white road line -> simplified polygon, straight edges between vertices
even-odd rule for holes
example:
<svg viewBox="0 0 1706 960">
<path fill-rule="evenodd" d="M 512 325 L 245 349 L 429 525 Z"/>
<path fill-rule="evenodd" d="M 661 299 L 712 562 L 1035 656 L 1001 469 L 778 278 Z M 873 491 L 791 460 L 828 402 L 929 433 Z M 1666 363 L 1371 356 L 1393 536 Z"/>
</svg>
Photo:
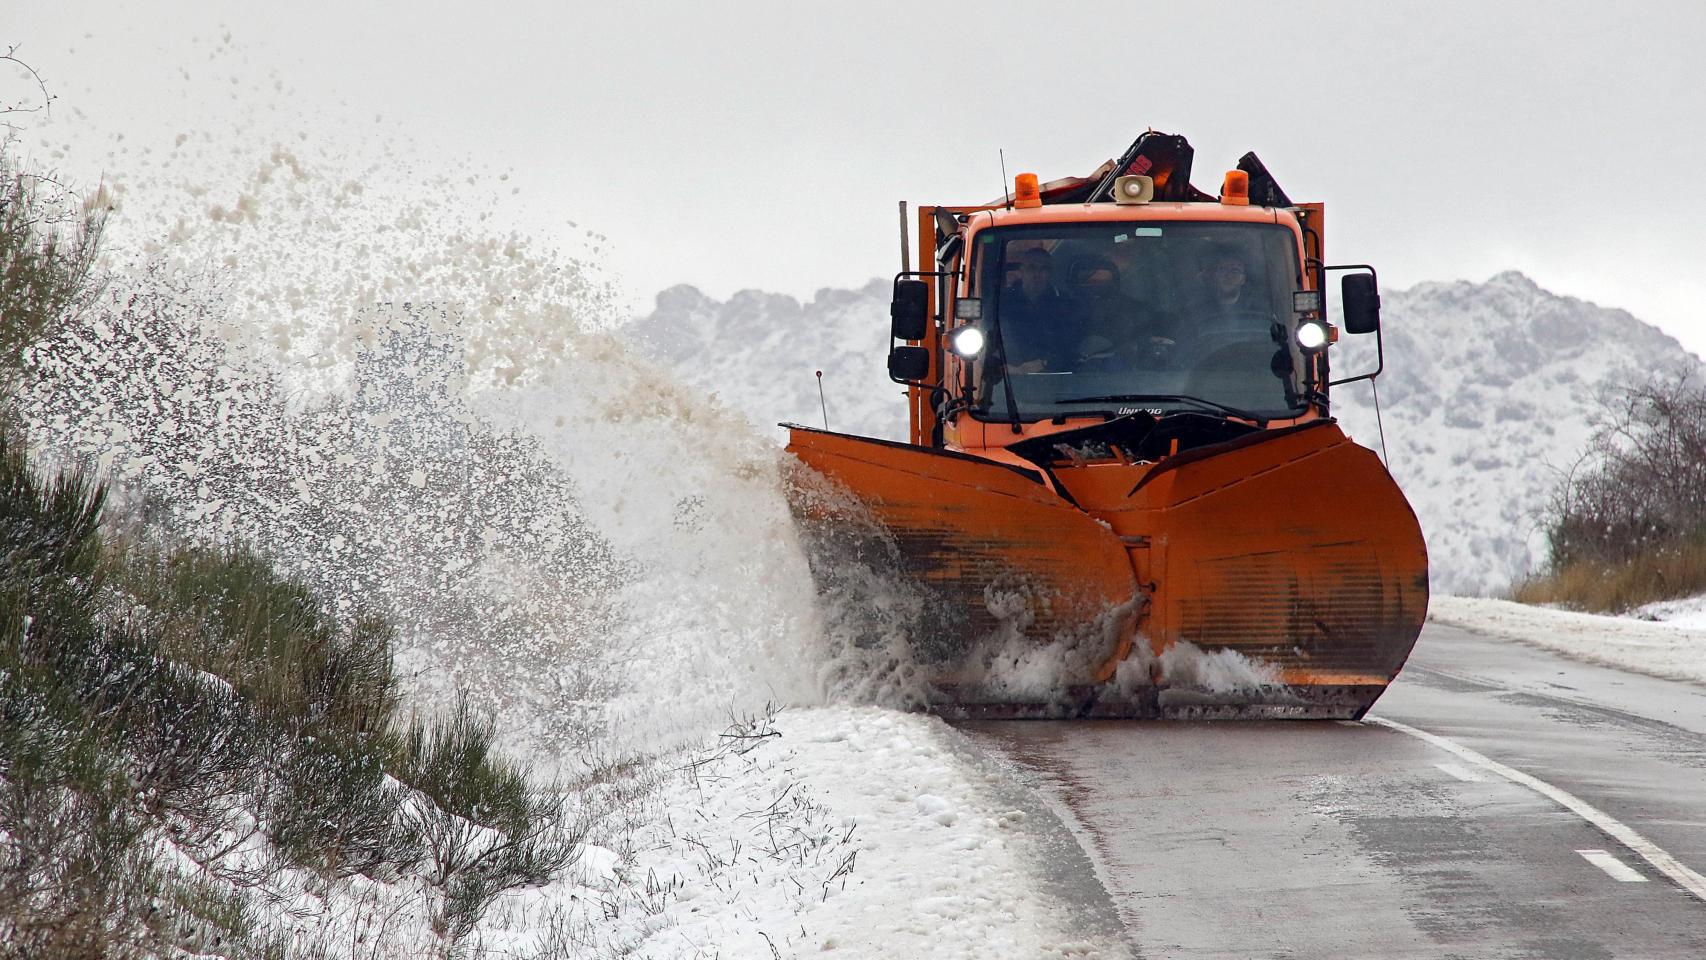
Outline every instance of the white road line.
<svg viewBox="0 0 1706 960">
<path fill-rule="evenodd" d="M 1449 762 L 1442 762 L 1433 764 L 1443 772 L 1455 778 L 1465 782 L 1485 782 L 1485 778 L 1478 773 L 1460 764 Z"/>
<path fill-rule="evenodd" d="M 1651 865 L 1656 870 L 1701 901 L 1706 902 L 1706 877 L 1681 863 L 1664 850 L 1621 822 L 1569 793 L 1544 781 L 1498 762 L 1451 740 L 1392 720 L 1370 716 L 1366 722 L 1383 726 L 1425 741 L 1473 764 L 1541 794 L 1571 811 Z"/>
<path fill-rule="evenodd" d="M 1599 868 L 1615 880 L 1622 882 L 1647 882 L 1647 878 L 1605 850 L 1595 849 L 1581 849 L 1575 851 L 1590 863 Z"/>
</svg>

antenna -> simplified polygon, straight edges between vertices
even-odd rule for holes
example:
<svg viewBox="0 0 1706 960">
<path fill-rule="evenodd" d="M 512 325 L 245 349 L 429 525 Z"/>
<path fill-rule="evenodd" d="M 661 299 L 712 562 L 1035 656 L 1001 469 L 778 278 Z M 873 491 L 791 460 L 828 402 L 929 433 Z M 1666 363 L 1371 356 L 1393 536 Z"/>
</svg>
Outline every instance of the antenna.
<svg viewBox="0 0 1706 960">
<path fill-rule="evenodd" d="M 1004 156 L 1004 150 L 998 149 L 998 155 L 1000 160 L 1002 175 L 1002 183 L 1003 195 L 1007 209 L 1012 210 L 1013 208 L 1011 195 L 1009 191 L 1009 183 L 1005 167 Z"/>
<path fill-rule="evenodd" d="M 910 255 L 908 231 L 907 202 L 902 199 L 899 204 L 900 242 L 902 273 L 910 273 Z"/>
<path fill-rule="evenodd" d="M 820 394 L 820 407 L 822 411 L 824 424 L 824 429 L 828 431 L 829 427 L 827 419 L 827 409 L 823 385 L 823 374 L 822 370 L 816 370 L 816 376 Z"/>
</svg>

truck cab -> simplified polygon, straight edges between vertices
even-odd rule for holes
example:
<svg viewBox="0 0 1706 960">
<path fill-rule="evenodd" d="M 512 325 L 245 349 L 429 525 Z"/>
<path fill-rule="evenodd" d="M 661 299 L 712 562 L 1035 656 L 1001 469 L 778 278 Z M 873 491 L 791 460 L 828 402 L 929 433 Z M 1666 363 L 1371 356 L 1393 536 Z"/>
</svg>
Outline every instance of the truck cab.
<svg viewBox="0 0 1706 960">
<path fill-rule="evenodd" d="M 1149 169 L 1155 176 L 1115 175 L 1112 161 L 1092 175 L 1039 186 L 1032 175 L 1020 174 L 1010 201 L 974 207 L 920 207 L 919 260 L 935 268 L 898 276 L 892 314 L 895 337 L 908 342 L 891 352 L 890 377 L 908 385 L 913 443 L 1007 460 L 1003 448 L 1085 425 L 1140 414 L 1162 419 L 1186 412 L 1255 429 L 1283 428 L 1330 416 L 1328 349 L 1340 331 L 1326 319 L 1323 283 L 1328 269 L 1322 260 L 1323 205 L 1291 203 L 1252 154 L 1226 177 L 1220 197 L 1210 197 L 1188 186 L 1188 145 L 1180 171 L 1178 150 L 1145 168 L 1142 138 L 1118 169 Z M 1344 319 L 1348 332 L 1378 331 L 1378 297 L 1371 268 L 1345 278 Z M 1174 200 L 1154 201 L 1155 183 L 1170 181 Z M 1110 186 L 1104 199 L 1080 186 L 1093 180 Z M 1202 440 L 1224 440 L 1224 430 L 1212 430 Z M 1250 195 L 1252 171 L 1260 188 L 1255 202 Z"/>
</svg>

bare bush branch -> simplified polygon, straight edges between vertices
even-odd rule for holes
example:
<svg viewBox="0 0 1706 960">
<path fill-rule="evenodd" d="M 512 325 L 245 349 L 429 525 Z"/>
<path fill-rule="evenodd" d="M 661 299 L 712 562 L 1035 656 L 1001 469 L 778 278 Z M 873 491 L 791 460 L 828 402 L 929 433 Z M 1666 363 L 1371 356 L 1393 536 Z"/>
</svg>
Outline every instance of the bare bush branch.
<svg viewBox="0 0 1706 960">
<path fill-rule="evenodd" d="M 12 101 L 0 99 L 0 128 L 16 131 L 19 127 L 6 118 L 22 114 L 35 114 L 50 115 L 52 103 L 56 98 L 50 91 L 43 77 L 37 69 L 17 56 L 19 45 L 11 44 L 0 57 L 0 63 L 10 64 L 12 68 L 19 70 L 33 90 L 28 96 Z"/>
<path fill-rule="evenodd" d="M 1588 609 L 1618 611 L 1656 600 L 1687 595 L 1706 587 L 1700 572 L 1706 553 L 1706 386 L 1694 368 L 1674 368 L 1649 375 L 1603 397 L 1594 435 L 1581 460 L 1564 473 L 1551 499 L 1547 537 L 1550 554 L 1549 572 L 1518 587 L 1516 597 L 1533 602 L 1559 602 Z"/>
<path fill-rule="evenodd" d="M 1593 438 L 1583 470 L 1573 471 L 1554 497 L 1555 522 L 1548 534 L 1554 567 L 1583 563 L 1624 564 L 1642 555 L 1706 535 L 1706 388 L 1692 371 L 1676 370 L 1633 385 L 1609 402 L 1606 419 Z"/>
</svg>

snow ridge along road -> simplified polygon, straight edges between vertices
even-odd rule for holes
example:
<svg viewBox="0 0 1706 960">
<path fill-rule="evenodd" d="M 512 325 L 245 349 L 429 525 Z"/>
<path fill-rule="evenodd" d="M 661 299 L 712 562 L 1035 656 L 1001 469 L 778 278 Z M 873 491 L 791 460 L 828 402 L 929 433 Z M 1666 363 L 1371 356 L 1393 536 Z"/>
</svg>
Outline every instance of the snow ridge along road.
<svg viewBox="0 0 1706 960">
<path fill-rule="evenodd" d="M 1584 613 L 1483 598 L 1436 597 L 1430 603 L 1429 620 L 1561 653 L 1572 658 L 1659 677 L 1706 683 L 1706 627 L 1701 610 L 1706 607 L 1706 598 L 1652 605 L 1658 611 L 1680 617 L 1679 622 L 1649 621 Z"/>
</svg>

